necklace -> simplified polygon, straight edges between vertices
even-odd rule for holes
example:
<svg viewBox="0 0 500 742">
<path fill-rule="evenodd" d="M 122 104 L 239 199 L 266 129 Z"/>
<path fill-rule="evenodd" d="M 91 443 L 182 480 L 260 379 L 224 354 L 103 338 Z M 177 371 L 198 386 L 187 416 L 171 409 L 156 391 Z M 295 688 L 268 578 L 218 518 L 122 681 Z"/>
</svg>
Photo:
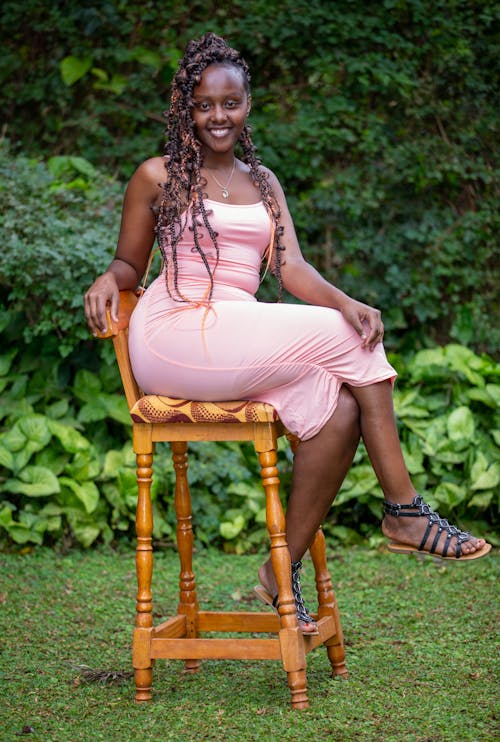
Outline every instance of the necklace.
<svg viewBox="0 0 500 742">
<path fill-rule="evenodd" d="M 235 168 L 236 158 L 233 158 L 233 164 L 231 172 L 228 180 L 226 184 L 224 185 L 221 183 L 219 181 L 211 170 L 208 167 L 207 169 L 216 183 L 220 188 L 224 199 L 228 199 L 230 194 L 228 190 L 228 185 L 229 187 L 231 181 L 234 174 Z"/>
</svg>

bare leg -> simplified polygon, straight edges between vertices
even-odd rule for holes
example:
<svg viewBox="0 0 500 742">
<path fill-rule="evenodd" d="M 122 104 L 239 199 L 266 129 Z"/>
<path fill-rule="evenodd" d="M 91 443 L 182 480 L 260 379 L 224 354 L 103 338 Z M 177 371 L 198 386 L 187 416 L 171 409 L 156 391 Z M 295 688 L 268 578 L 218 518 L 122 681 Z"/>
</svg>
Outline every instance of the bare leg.
<svg viewBox="0 0 500 742">
<path fill-rule="evenodd" d="M 346 388 L 342 387 L 335 412 L 319 433 L 311 439 L 299 443 L 294 459 L 292 488 L 287 507 L 286 518 L 287 541 L 292 561 L 300 560 L 308 548 L 325 517 L 350 467 L 359 442 L 360 435 L 359 416 L 359 408 L 352 395 Z M 278 593 L 270 559 L 259 570 L 259 580 L 272 596 Z"/>
<path fill-rule="evenodd" d="M 406 504 L 411 503 L 416 493 L 406 468 L 401 449 L 393 408 L 391 386 L 389 382 L 382 382 L 363 387 L 348 386 L 361 411 L 361 431 L 365 445 L 373 467 L 387 500 L 394 503 Z M 410 518 L 385 515 L 382 525 L 383 534 L 390 538 L 412 546 L 419 546 L 428 524 L 427 518 Z M 485 543 L 484 539 L 472 539 L 462 544 L 462 551 L 464 555 L 470 554 L 483 547 Z M 447 533 L 443 532 L 436 548 L 437 555 L 442 552 Z M 450 542 L 450 550 L 454 550 L 455 538 Z"/>
</svg>

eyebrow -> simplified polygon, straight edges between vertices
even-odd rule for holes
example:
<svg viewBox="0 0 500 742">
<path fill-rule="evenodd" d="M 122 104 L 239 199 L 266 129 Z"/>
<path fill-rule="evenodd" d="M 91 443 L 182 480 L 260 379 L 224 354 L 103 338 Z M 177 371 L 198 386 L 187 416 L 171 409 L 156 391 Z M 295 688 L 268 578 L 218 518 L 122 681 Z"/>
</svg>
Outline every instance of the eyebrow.
<svg viewBox="0 0 500 742">
<path fill-rule="evenodd" d="M 241 93 L 242 92 L 230 91 L 231 92 L 225 94 L 219 97 L 226 98 L 234 97 L 233 98 L 243 97 Z M 214 97 L 218 97 L 219 96 L 214 96 L 210 94 L 201 94 L 197 93 L 199 94 L 193 94 L 193 98 L 196 100 L 201 99 L 210 99 Z"/>
</svg>

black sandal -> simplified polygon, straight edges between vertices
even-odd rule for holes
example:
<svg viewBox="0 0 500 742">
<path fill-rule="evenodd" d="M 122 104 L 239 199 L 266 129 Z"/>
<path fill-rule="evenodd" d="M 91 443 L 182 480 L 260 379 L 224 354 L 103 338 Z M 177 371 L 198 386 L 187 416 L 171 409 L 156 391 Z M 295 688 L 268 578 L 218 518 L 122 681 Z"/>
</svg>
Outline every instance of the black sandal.
<svg viewBox="0 0 500 742">
<path fill-rule="evenodd" d="M 299 627 L 304 635 L 318 635 L 319 633 L 317 626 L 314 620 L 308 613 L 304 603 L 301 591 L 299 572 L 302 566 L 302 562 L 298 561 L 291 564 L 292 570 L 292 592 L 294 597 Z M 273 596 L 261 585 L 254 587 L 254 592 L 262 602 L 272 607 L 276 614 L 279 615 L 278 606 L 278 595 Z"/>
<path fill-rule="evenodd" d="M 425 516 L 428 520 L 428 524 L 420 545 L 416 547 L 391 540 L 386 546 L 391 552 L 408 554 L 418 552 L 437 558 L 451 560 L 471 560 L 485 556 L 491 549 L 491 545 L 487 543 L 480 549 L 469 554 L 463 554 L 461 545 L 472 538 L 470 533 L 461 531 L 456 527 L 450 524 L 446 519 L 442 518 L 428 506 L 420 495 L 416 495 L 411 504 L 396 504 L 384 500 L 384 513 L 396 517 L 418 517 Z M 435 551 L 443 532 L 447 533 L 442 553 L 437 555 Z M 452 538 L 456 538 L 455 556 L 447 556 L 449 546 Z M 424 548 L 434 526 L 437 529 L 430 549 Z"/>
</svg>

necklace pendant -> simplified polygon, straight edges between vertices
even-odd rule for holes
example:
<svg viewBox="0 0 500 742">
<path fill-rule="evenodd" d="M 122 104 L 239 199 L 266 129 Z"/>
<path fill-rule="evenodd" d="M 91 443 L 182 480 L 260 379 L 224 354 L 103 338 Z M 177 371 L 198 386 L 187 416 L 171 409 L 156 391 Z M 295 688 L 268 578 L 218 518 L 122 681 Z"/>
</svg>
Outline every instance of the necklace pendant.
<svg viewBox="0 0 500 742">
<path fill-rule="evenodd" d="M 229 191 L 225 188 L 223 189 L 222 190 L 222 195 L 225 199 L 229 198 Z"/>
</svg>

